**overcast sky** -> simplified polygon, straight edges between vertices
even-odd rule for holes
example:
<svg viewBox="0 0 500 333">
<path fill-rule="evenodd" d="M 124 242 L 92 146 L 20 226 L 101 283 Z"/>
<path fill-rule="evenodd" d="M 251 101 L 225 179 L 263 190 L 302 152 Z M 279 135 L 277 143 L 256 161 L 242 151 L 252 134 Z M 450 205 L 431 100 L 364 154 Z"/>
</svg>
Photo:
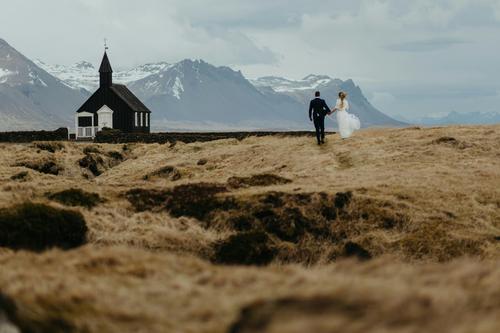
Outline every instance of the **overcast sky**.
<svg viewBox="0 0 500 333">
<path fill-rule="evenodd" d="M 113 66 L 123 68 L 147 62 L 162 61 L 175 62 L 186 58 L 203 59 L 216 65 L 229 65 L 251 78 L 267 75 L 277 75 L 298 79 L 311 73 L 324 74 L 343 79 L 353 78 L 374 105 L 390 115 L 404 115 L 411 118 L 454 111 L 500 111 L 500 0 L 235 0 L 0 0 L 0 36 L 30 58 L 38 58 L 48 63 L 69 64 L 82 60 L 98 63 L 102 55 L 104 37 L 108 38 Z"/>
</svg>

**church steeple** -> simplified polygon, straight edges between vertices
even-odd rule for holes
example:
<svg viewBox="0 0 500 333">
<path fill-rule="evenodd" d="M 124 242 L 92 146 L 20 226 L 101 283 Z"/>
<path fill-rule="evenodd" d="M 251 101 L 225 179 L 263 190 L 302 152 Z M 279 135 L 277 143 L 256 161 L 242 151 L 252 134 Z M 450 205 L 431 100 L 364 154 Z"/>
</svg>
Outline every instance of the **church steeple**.
<svg viewBox="0 0 500 333">
<path fill-rule="evenodd" d="M 112 84 L 112 75 L 113 71 L 108 58 L 106 51 L 105 51 L 101 64 L 99 71 L 100 75 L 100 86 L 103 87 L 110 87 Z"/>
</svg>

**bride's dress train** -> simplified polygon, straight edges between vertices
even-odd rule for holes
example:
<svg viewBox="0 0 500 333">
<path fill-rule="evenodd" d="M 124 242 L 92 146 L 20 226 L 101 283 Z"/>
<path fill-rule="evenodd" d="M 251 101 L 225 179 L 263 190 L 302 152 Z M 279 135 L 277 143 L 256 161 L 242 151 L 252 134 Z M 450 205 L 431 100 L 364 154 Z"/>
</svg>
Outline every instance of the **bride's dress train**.
<svg viewBox="0 0 500 333">
<path fill-rule="evenodd" d="M 349 108 L 349 104 L 347 100 L 344 100 L 343 107 L 340 98 L 337 102 L 336 108 L 338 109 L 336 113 L 336 117 L 338 125 L 340 136 L 343 138 L 349 138 L 355 130 L 359 130 L 361 125 L 358 117 L 354 115 L 347 112 Z"/>
</svg>

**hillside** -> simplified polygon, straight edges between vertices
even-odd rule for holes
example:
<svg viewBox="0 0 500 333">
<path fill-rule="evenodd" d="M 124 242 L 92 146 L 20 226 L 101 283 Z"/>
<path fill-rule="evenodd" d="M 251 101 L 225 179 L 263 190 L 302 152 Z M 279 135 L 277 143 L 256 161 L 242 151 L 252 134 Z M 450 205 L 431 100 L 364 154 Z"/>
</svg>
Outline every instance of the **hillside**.
<svg viewBox="0 0 500 333">
<path fill-rule="evenodd" d="M 0 38 L 0 131 L 5 131 L 27 129 L 52 129 L 66 126 L 70 126 L 74 123 L 73 112 L 89 95 L 87 91 L 69 88 L 65 83 L 46 72 L 3 40 Z"/>
<path fill-rule="evenodd" d="M 378 129 L 363 130 L 345 142 L 330 134 L 326 146 L 317 147 L 312 137 L 267 137 L 197 143 L 112 145 L 83 143 L 0 144 L 0 225 L 20 209 L 13 206 L 28 201 L 81 213 L 88 226 L 87 245 L 66 251 L 55 249 L 39 253 L 0 248 L 0 292 L 15 302 L 19 312 L 9 320 L 20 326 L 39 328 L 39 332 L 330 332 L 334 331 L 351 332 L 498 332 L 500 258 L 500 126 Z M 80 199 L 62 204 L 56 193 L 76 187 L 101 196 L 94 208 L 69 207 Z M 0 295 L 0 331 L 2 327 L 2 299 Z"/>
</svg>

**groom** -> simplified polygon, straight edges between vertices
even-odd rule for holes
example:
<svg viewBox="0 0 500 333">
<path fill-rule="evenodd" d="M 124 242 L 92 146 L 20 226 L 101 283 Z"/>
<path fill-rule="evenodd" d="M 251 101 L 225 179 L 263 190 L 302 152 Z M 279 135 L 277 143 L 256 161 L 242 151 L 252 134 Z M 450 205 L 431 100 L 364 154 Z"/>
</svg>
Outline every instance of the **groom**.
<svg viewBox="0 0 500 333">
<path fill-rule="evenodd" d="M 325 119 L 326 115 L 330 113 L 330 109 L 324 100 L 320 98 L 320 92 L 316 91 L 315 95 L 315 99 L 311 100 L 309 110 L 309 117 L 310 121 L 314 121 L 315 128 L 316 130 L 316 134 L 318 145 L 325 144 L 325 127 L 324 129 Z"/>
</svg>

